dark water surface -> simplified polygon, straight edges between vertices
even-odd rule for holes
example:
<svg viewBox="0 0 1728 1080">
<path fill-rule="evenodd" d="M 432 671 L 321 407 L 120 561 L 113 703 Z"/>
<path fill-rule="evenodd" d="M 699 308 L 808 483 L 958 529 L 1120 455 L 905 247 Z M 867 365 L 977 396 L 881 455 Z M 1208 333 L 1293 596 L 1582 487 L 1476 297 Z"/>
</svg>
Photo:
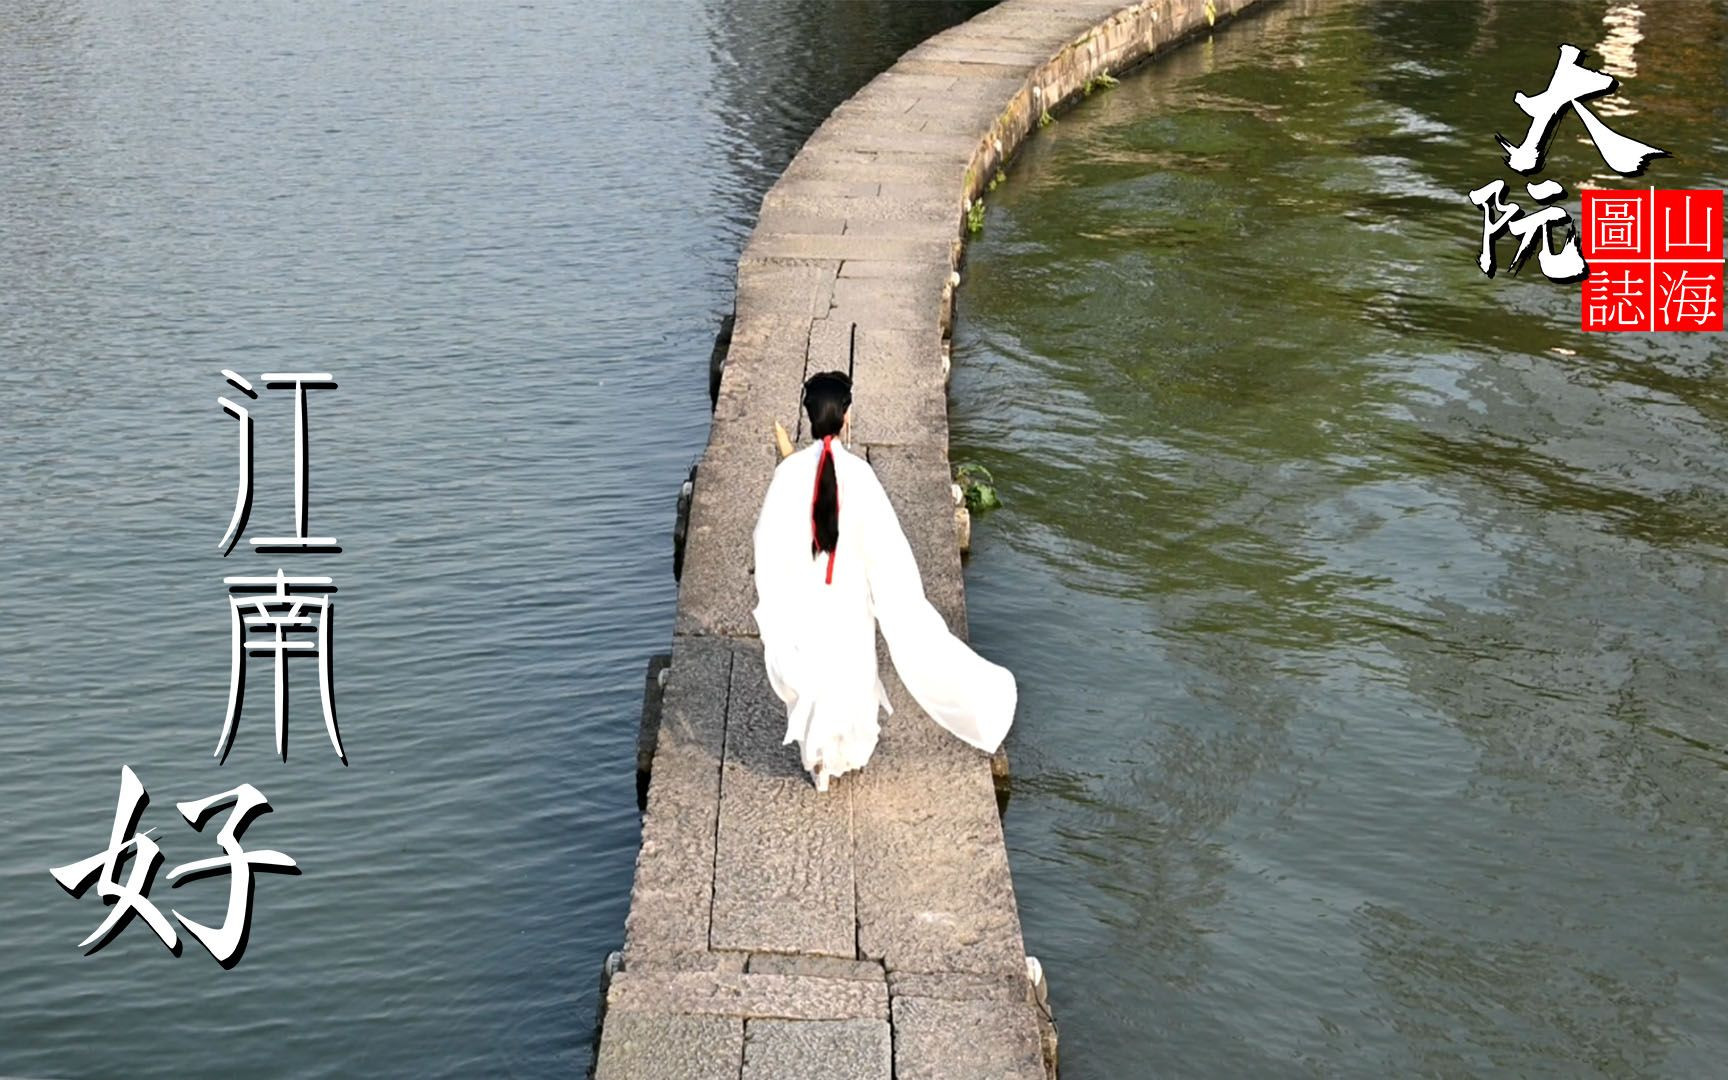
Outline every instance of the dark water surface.
<svg viewBox="0 0 1728 1080">
<path fill-rule="evenodd" d="M 599 963 L 620 941 L 637 838 L 633 759 L 643 664 L 669 640 L 674 599 L 670 537 L 675 491 L 707 435 L 707 356 L 760 195 L 827 111 L 909 47 L 979 4 L 188 4 L 49 1 L 0 5 L 0 945 L 0 1075 L 59 1076 L 575 1075 L 586 1068 Z M 88 959 L 76 947 L 106 913 L 93 894 L 73 902 L 46 872 L 104 848 L 125 763 L 154 797 L 143 819 L 171 867 L 218 852 L 173 807 L 249 781 L 275 804 L 245 838 L 298 859 L 303 876 L 257 878 L 251 948 L 229 973 L 188 937 L 177 960 L 137 921 Z M 341 387 L 311 396 L 311 533 L 336 536 L 340 555 L 218 554 L 235 495 L 235 423 L 217 407 L 221 371 L 333 371 Z M 229 683 L 226 575 L 271 573 L 279 566 L 337 581 L 336 682 L 348 768 L 324 740 L 311 664 L 296 665 L 288 763 L 274 756 L 266 658 L 226 765 L 212 759 Z M 258 496 L 245 537 L 292 531 L 290 392 L 269 390 L 255 404 Z M 171 889 L 159 875 L 152 899 L 209 924 L 222 920 L 226 876 Z"/>
<path fill-rule="evenodd" d="M 954 457 L 991 466 L 1007 506 L 979 524 L 967 588 L 975 643 L 1016 670 L 1023 688 L 1007 826 L 1029 945 L 1051 971 L 1067 1080 L 1150 1076 L 1722 1076 L 1728 1060 L 1728 563 L 1728 355 L 1722 335 L 1581 334 L 1578 286 L 1475 270 L 1480 218 L 1463 193 L 1497 178 L 1513 182 L 1492 136 L 1524 134 L 1512 93 L 1545 88 L 1563 40 L 1622 78 L 1622 93 L 1597 111 L 1615 129 L 1671 151 L 1637 181 L 1608 174 L 1575 117 L 1561 121 L 1544 176 L 1581 186 L 1728 187 L 1728 5 L 1459 3 L 1281 5 L 1093 96 L 1034 140 L 994 195 L 961 288 L 954 388 Z"/>
</svg>

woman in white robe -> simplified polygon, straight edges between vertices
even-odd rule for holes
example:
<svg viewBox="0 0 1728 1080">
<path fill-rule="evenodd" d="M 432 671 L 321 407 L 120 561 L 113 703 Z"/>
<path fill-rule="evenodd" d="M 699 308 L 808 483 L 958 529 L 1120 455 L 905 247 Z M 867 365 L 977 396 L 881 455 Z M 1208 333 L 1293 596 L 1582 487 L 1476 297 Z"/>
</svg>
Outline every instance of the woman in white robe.
<svg viewBox="0 0 1728 1080">
<path fill-rule="evenodd" d="M 987 754 L 998 749 L 1012 721 L 1018 693 L 1010 671 L 981 657 L 953 634 L 925 596 L 916 563 L 889 499 L 868 463 L 842 446 L 849 433 L 850 380 L 833 371 L 815 376 L 805 385 L 805 405 L 816 441 L 779 463 L 754 530 L 755 582 L 759 601 L 753 612 L 761 636 L 769 682 L 787 706 L 788 725 L 784 743 L 801 743 L 801 760 L 819 790 L 827 791 L 828 779 L 864 766 L 876 748 L 879 710 L 893 712 L 877 673 L 875 634 L 878 623 L 899 676 L 914 700 L 943 728 Z"/>
</svg>

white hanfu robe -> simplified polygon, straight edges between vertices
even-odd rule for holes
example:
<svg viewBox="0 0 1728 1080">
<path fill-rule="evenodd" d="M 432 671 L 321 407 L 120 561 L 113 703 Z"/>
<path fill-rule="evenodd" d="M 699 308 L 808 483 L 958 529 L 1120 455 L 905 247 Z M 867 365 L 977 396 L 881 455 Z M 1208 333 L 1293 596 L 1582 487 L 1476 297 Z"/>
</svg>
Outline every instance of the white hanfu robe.
<svg viewBox="0 0 1728 1080">
<path fill-rule="evenodd" d="M 754 531 L 755 581 L 759 601 L 753 612 L 761 637 L 769 683 L 788 707 L 785 743 L 800 742 L 802 764 L 825 790 L 826 779 L 864 766 L 876 748 L 879 710 L 893 712 L 878 675 L 875 633 L 878 623 L 897 672 L 913 699 L 940 725 L 965 742 L 990 754 L 1000 746 L 1013 720 L 1018 691 L 1012 672 L 981 657 L 952 633 L 925 595 L 916 562 L 888 497 L 869 464 L 834 440 L 831 444 L 838 496 L 838 537 L 830 582 L 828 553 L 813 556 L 811 516 L 816 469 L 823 447 L 819 441 L 786 457 L 777 467 Z"/>
</svg>

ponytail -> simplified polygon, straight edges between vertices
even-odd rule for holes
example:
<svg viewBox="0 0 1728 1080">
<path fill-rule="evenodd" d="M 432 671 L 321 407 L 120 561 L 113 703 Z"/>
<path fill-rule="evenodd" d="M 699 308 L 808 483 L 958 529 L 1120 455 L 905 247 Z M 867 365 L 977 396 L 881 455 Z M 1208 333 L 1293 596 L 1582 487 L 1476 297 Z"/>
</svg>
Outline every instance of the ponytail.
<svg viewBox="0 0 1728 1080">
<path fill-rule="evenodd" d="M 824 372 L 811 377 L 805 384 L 804 406 L 809 415 L 811 435 L 822 440 L 817 461 L 811 507 L 811 554 L 813 559 L 825 550 L 828 554 L 827 583 L 831 584 L 838 537 L 839 496 L 832 439 L 844 428 L 848 408 L 851 403 L 851 382 L 848 376 L 839 372 Z"/>
<path fill-rule="evenodd" d="M 824 436 L 822 447 L 817 466 L 811 513 L 812 527 L 812 557 L 824 551 L 829 553 L 826 581 L 831 584 L 834 561 L 838 540 L 838 514 L 839 502 L 832 447 L 832 436 Z"/>
</svg>

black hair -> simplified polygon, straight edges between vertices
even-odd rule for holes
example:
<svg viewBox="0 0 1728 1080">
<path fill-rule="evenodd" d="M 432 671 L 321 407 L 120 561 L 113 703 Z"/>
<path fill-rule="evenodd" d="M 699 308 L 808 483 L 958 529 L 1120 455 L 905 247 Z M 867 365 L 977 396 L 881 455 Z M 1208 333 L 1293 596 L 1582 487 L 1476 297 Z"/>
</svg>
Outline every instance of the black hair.
<svg viewBox="0 0 1728 1080">
<path fill-rule="evenodd" d="M 805 384 L 804 405 L 809 418 L 812 435 L 818 439 L 838 434 L 843 425 L 846 412 L 851 402 L 851 379 L 843 373 L 833 370 L 812 376 Z M 834 466 L 828 455 L 823 454 L 819 460 L 812 509 L 813 536 L 812 556 L 824 551 L 832 553 L 838 549 L 838 493 Z"/>
</svg>

